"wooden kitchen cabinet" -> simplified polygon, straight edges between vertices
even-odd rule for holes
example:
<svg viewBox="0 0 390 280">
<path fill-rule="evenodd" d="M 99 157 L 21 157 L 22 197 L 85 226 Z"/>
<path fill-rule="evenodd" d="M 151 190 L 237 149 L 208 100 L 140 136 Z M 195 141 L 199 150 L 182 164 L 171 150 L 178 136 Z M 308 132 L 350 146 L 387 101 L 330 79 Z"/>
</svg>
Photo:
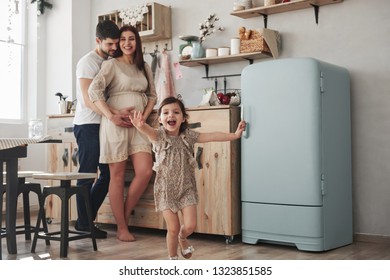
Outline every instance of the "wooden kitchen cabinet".
<svg viewBox="0 0 390 280">
<path fill-rule="evenodd" d="M 215 142 L 196 144 L 194 151 L 198 165 L 195 172 L 196 180 L 199 196 L 199 203 L 197 209 L 197 216 L 198 218 L 196 232 L 209 234 L 224 235 L 228 244 L 232 240 L 234 236 L 241 233 L 240 188 L 240 140 L 236 140 L 229 142 Z M 235 132 L 240 119 L 240 108 L 236 106 L 214 106 L 210 107 L 201 107 L 188 110 L 189 116 L 189 123 L 193 126 L 195 131 L 204 132 L 220 131 L 221 132 Z"/>
<path fill-rule="evenodd" d="M 55 139 L 61 139 L 63 143 L 48 144 L 48 172 L 78 172 L 78 156 L 77 154 L 78 150 L 76 141 L 73 132 L 73 115 L 68 115 L 59 115 L 49 116 L 47 120 L 47 134 L 51 136 Z M 52 195 L 46 199 L 46 218 L 53 220 L 60 220 L 61 216 L 61 201 L 56 195 Z M 69 208 L 69 214 L 70 220 L 77 220 L 77 215 L 76 196 L 71 196 Z M 49 185 L 53 186 L 61 184 L 58 181 L 49 181 Z M 72 181 L 72 185 L 76 185 L 76 181 Z"/>
<path fill-rule="evenodd" d="M 226 237 L 226 241 L 230 242 L 234 236 L 241 233 L 240 188 L 240 140 L 229 142 L 219 142 L 196 144 L 194 150 L 198 165 L 195 171 L 196 181 L 199 194 L 199 203 L 197 209 L 197 217 L 198 221 L 195 232 L 209 234 L 222 235 Z M 234 132 L 240 120 L 240 108 L 235 106 L 215 106 L 188 109 L 189 121 L 194 130 L 201 132 L 219 131 L 224 132 Z M 145 192 L 130 217 L 129 225 L 133 226 L 160 229 L 167 229 L 161 213 L 155 211 L 153 188 L 154 177 L 152 178 Z M 116 224 L 112 214 L 108 195 L 98 213 L 98 222 Z M 131 164 L 129 161 L 125 181 L 130 182 L 133 175 Z M 155 127 L 159 125 L 156 121 L 155 111 L 148 120 Z"/>
<path fill-rule="evenodd" d="M 240 182 L 240 139 L 229 142 L 196 143 L 194 152 L 197 162 L 195 174 L 199 197 L 199 203 L 197 209 L 197 217 L 198 221 L 195 232 L 200 233 L 220 235 L 225 236 L 228 243 L 234 236 L 241 233 Z M 49 172 L 68 171 L 77 171 L 78 164 L 75 160 L 75 154 L 77 150 L 75 139 L 71 131 L 73 118 L 71 115 L 64 117 L 49 117 L 47 125 L 49 134 L 56 139 L 62 139 L 63 143 L 49 145 Z M 240 107 L 235 106 L 222 105 L 220 106 L 188 108 L 190 126 L 196 131 L 203 132 L 219 131 L 224 132 L 234 132 L 240 120 Z M 158 229 L 167 229 L 161 213 L 155 211 L 153 187 L 155 177 L 152 177 L 146 190 L 133 211 L 129 220 L 129 225 L 133 226 Z M 112 213 L 108 194 L 98 212 L 97 219 L 98 223 L 116 224 Z M 60 218 L 60 211 L 59 204 L 55 196 L 49 200 L 47 216 L 54 219 Z M 125 179 L 127 187 L 135 175 L 130 161 L 128 161 Z M 70 206 L 70 214 L 71 220 L 76 220 L 77 214 L 75 199 Z M 155 110 L 148 119 L 148 123 L 155 127 L 159 125 Z M 125 187 L 124 196 L 128 192 Z"/>
</svg>

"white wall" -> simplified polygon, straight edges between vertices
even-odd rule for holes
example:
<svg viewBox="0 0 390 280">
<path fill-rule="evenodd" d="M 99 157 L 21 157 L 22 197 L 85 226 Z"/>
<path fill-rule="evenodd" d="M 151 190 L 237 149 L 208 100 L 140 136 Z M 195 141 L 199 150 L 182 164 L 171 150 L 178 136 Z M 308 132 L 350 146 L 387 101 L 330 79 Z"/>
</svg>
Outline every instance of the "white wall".
<svg viewBox="0 0 390 280">
<path fill-rule="evenodd" d="M 72 100 L 73 91 L 72 78 L 74 76 L 73 69 L 72 48 L 73 44 L 72 29 L 73 24 L 72 21 L 72 6 L 75 1 L 66 1 L 53 1 L 53 9 L 45 11 L 46 27 L 46 78 L 44 81 L 46 85 L 46 114 L 54 114 L 58 113 L 58 108 L 57 103 L 59 99 L 55 95 L 56 92 L 61 92 L 64 96 L 68 96 L 67 101 Z"/>
<path fill-rule="evenodd" d="M 282 35 L 283 49 L 280 57 L 313 57 L 346 67 L 350 72 L 351 78 L 352 112 L 353 176 L 354 227 L 355 233 L 390 236 L 390 224 L 388 220 L 390 213 L 390 125 L 389 95 L 390 83 L 389 74 L 390 56 L 386 53 L 390 42 L 390 19 L 389 14 L 390 2 L 386 0 L 346 0 L 339 4 L 320 7 L 319 24 L 315 25 L 313 9 L 308 9 L 268 16 L 268 28 L 278 30 Z M 69 95 L 74 89 L 74 71 L 76 61 L 85 53 L 94 47 L 94 37 L 97 15 L 144 2 L 137 0 L 130 1 L 126 0 L 109 1 L 93 0 L 77 0 L 65 1 L 53 0 L 53 10 L 47 10 L 44 16 L 39 17 L 40 23 L 39 31 L 46 30 L 46 35 L 38 33 L 39 40 L 43 41 L 38 43 L 45 52 L 38 51 L 38 62 L 46 60 L 46 69 L 38 68 L 45 76 L 38 75 L 38 90 L 44 89 L 45 99 L 38 100 L 37 104 L 46 103 L 46 114 L 58 113 L 54 93 L 60 91 Z M 211 12 L 215 12 L 221 18 L 219 22 L 226 30 L 208 37 L 204 44 L 207 48 L 229 45 L 230 38 L 237 35 L 237 29 L 241 26 L 252 28 L 264 27 L 262 17 L 244 20 L 230 15 L 234 1 L 217 0 L 211 1 L 206 0 L 190 1 L 158 0 L 159 3 L 172 7 L 173 49 L 170 54 L 172 62 L 178 61 L 178 46 L 184 42 L 177 38 L 181 35 L 198 35 L 198 26 Z M 177 92 L 183 95 L 186 106 L 196 106 L 201 99 L 203 88 L 214 86 L 214 81 L 201 79 L 205 75 L 203 67 L 188 68 L 180 67 L 183 78 L 175 81 Z M 210 75 L 231 74 L 240 73 L 246 62 L 236 62 L 210 66 Z M 240 78 L 228 79 L 228 87 L 240 87 Z M 256 60 L 256 64 L 265 60 Z"/>
</svg>

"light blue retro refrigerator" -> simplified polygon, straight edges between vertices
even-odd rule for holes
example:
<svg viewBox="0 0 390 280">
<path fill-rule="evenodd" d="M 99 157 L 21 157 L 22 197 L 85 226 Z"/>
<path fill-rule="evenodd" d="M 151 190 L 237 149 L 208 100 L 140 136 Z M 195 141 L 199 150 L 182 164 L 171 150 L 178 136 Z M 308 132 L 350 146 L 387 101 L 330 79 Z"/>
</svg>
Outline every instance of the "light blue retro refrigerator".
<svg viewBox="0 0 390 280">
<path fill-rule="evenodd" d="M 350 95 L 349 72 L 344 68 L 311 58 L 289 58 L 255 63 L 244 68 L 242 72 L 242 102 L 243 116 L 247 122 L 247 129 L 241 141 L 242 155 L 242 199 L 242 242 L 252 244 L 265 242 L 296 246 L 299 250 L 310 251 L 325 251 L 352 243 L 353 237 L 352 218 L 351 137 Z"/>
</svg>

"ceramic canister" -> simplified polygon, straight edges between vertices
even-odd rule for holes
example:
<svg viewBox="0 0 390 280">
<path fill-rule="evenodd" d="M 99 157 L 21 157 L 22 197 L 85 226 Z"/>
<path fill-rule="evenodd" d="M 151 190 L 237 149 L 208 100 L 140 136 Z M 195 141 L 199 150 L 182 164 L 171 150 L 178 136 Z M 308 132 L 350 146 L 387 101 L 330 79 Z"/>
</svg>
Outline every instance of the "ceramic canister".
<svg viewBox="0 0 390 280">
<path fill-rule="evenodd" d="M 228 47 L 222 47 L 218 48 L 218 56 L 225 56 L 229 55 L 230 51 L 230 48 Z"/>
<path fill-rule="evenodd" d="M 238 38 L 233 38 L 231 39 L 231 43 L 230 54 L 232 55 L 239 54 L 240 52 L 240 39 Z"/>
<path fill-rule="evenodd" d="M 206 57 L 216 57 L 217 55 L 217 49 L 215 48 L 207 48 L 206 51 Z"/>
</svg>

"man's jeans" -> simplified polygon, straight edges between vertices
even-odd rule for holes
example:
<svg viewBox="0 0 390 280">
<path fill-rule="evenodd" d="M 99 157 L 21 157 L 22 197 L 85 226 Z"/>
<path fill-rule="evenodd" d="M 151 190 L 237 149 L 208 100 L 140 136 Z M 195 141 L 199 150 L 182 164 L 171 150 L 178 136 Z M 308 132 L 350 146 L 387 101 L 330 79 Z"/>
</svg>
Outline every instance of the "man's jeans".
<svg viewBox="0 0 390 280">
<path fill-rule="evenodd" d="M 87 124 L 83 125 L 74 125 L 74 133 L 78 146 L 79 170 L 80 173 L 96 173 L 99 167 L 100 173 L 101 174 L 94 185 L 94 179 L 82 179 L 77 181 L 77 186 L 83 185 L 87 185 L 90 190 L 90 196 L 92 208 L 92 217 L 94 221 L 96 219 L 97 213 L 107 194 L 110 180 L 109 168 L 107 164 L 99 164 L 99 156 L 100 152 L 99 139 L 99 124 Z M 78 218 L 77 223 L 79 228 L 87 228 L 89 224 L 88 222 L 85 202 L 82 196 L 77 195 L 77 204 Z"/>
</svg>

